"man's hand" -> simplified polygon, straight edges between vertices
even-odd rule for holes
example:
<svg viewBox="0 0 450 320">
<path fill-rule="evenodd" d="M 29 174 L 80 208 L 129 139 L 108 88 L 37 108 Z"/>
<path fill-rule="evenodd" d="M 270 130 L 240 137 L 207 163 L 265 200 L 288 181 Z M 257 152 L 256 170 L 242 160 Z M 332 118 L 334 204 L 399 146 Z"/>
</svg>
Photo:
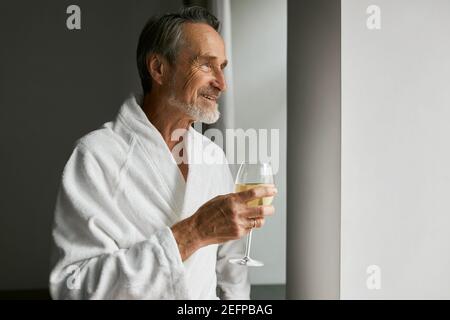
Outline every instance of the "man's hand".
<svg viewBox="0 0 450 320">
<path fill-rule="evenodd" d="M 238 239 L 245 235 L 254 227 L 260 228 L 264 225 L 265 217 L 274 213 L 274 207 L 271 205 L 265 205 L 254 207 L 248 207 L 247 202 L 258 198 L 274 196 L 277 192 L 276 188 L 267 186 L 260 186 L 252 189 L 236 193 L 232 193 L 215 197 L 200 207 L 194 215 L 176 224 L 171 228 L 178 245 L 180 252 L 183 261 L 187 259 L 190 255 L 200 248 L 207 245 L 221 243 L 230 240 Z"/>
</svg>

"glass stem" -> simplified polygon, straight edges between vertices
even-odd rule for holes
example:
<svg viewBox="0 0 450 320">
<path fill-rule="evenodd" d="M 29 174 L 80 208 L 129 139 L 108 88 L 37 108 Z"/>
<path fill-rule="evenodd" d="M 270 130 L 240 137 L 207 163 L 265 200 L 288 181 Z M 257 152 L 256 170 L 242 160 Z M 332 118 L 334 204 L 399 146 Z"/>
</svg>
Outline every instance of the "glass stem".
<svg viewBox="0 0 450 320">
<path fill-rule="evenodd" d="M 253 229 L 251 229 L 247 237 L 246 246 L 245 254 L 245 258 L 249 259 L 250 258 L 249 254 L 250 256 L 250 249 L 251 245 L 252 233 Z"/>
</svg>

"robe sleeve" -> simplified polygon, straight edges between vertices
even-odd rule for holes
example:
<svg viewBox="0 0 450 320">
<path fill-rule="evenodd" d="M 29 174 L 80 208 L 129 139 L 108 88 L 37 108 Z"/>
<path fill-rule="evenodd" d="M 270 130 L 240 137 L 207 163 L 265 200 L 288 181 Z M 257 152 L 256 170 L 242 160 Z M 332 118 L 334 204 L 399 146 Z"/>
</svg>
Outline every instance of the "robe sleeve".
<svg viewBox="0 0 450 320">
<path fill-rule="evenodd" d="M 245 250 L 245 237 L 240 239 L 226 242 L 218 246 L 216 268 L 218 291 L 219 298 L 225 300 L 250 300 L 250 283 L 248 273 L 248 267 L 246 266 L 235 265 L 228 262 L 229 259 L 238 257 L 244 254 Z M 223 194 L 227 193 L 234 192 L 234 182 L 226 158 L 223 160 L 226 165 L 224 167 L 223 180 L 224 189 Z"/>
<path fill-rule="evenodd" d="M 120 248 L 116 240 L 125 234 L 127 229 L 122 228 L 124 216 L 114 201 L 111 185 L 107 180 L 112 178 L 104 172 L 107 164 L 101 163 L 84 145 L 78 144 L 65 167 L 56 203 L 54 224 L 52 234 L 52 262 L 49 282 L 51 296 L 55 299 L 188 299 L 188 291 L 186 287 L 184 266 L 175 240 L 169 226 L 157 230 L 146 240 L 130 244 L 128 248 Z"/>
</svg>

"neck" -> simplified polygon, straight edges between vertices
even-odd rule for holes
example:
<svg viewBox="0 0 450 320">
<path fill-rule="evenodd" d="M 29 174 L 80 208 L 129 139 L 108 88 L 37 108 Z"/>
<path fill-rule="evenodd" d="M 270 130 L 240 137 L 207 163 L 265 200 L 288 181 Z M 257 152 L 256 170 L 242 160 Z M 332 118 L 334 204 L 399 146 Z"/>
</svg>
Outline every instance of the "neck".
<svg viewBox="0 0 450 320">
<path fill-rule="evenodd" d="M 173 132 L 177 129 L 182 129 L 189 130 L 189 128 L 194 121 L 194 119 L 190 118 L 180 110 L 173 106 L 167 104 L 167 99 L 162 99 L 160 94 L 149 92 L 144 97 L 142 108 L 148 119 L 156 128 L 159 131 L 171 151 L 175 145 L 180 142 L 181 138 L 177 140 L 172 140 L 171 137 Z"/>
</svg>

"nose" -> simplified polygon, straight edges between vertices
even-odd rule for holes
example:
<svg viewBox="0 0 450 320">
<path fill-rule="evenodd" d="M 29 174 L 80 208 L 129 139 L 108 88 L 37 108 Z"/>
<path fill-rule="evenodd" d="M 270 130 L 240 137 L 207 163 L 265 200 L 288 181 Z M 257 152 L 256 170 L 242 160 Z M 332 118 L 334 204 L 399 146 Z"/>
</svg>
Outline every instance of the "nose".
<svg viewBox="0 0 450 320">
<path fill-rule="evenodd" d="M 227 88 L 227 86 L 224 74 L 222 69 L 220 69 L 215 72 L 215 78 L 213 82 L 213 86 L 222 92 L 223 90 L 224 92 Z"/>
</svg>

